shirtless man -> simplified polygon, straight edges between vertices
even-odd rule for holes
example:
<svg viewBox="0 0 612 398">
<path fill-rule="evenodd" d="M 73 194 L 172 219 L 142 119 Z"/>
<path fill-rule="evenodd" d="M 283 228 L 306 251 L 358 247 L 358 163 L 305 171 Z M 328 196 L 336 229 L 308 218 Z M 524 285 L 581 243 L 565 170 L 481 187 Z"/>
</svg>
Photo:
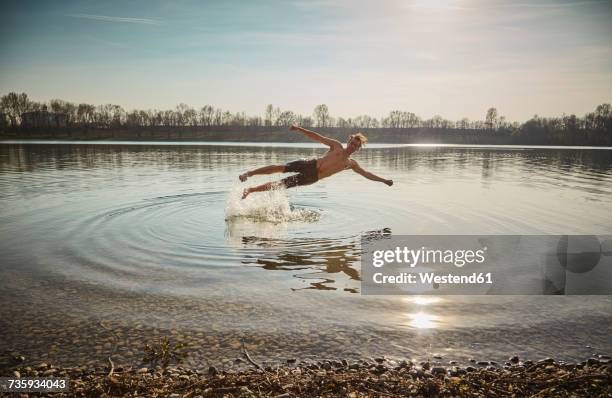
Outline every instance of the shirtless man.
<svg viewBox="0 0 612 398">
<path fill-rule="evenodd" d="M 242 200 L 252 193 L 271 190 L 283 186 L 287 188 L 311 184 L 347 169 L 351 169 L 368 179 L 385 183 L 389 186 L 393 186 L 393 181 L 379 177 L 361 168 L 355 160 L 350 158 L 351 154 L 355 153 L 367 142 L 367 138 L 361 133 L 350 135 L 345 149 L 339 141 L 321 135 L 315 132 L 293 125 L 289 130 L 300 131 L 313 140 L 328 146 L 329 150 L 319 159 L 299 160 L 282 165 L 272 165 L 259 168 L 240 175 L 239 179 L 244 182 L 249 177 L 256 175 L 278 173 L 297 173 L 279 181 L 271 182 L 245 189 L 243 193 Z"/>
</svg>

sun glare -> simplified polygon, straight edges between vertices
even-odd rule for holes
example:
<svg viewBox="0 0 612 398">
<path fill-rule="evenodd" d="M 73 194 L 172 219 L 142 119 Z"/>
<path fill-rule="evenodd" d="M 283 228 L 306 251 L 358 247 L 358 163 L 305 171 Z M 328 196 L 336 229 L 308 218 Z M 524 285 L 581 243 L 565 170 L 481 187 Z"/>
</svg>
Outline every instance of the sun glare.
<svg viewBox="0 0 612 398">
<path fill-rule="evenodd" d="M 437 327 L 437 322 L 439 319 L 439 317 L 434 315 L 422 312 L 417 312 L 419 313 L 408 314 L 409 319 L 410 317 L 409 325 L 415 328 L 420 329 L 429 329 Z"/>
<path fill-rule="evenodd" d="M 405 299 L 405 301 L 419 305 L 428 305 L 440 302 L 442 300 L 441 299 L 437 297 L 433 297 L 415 296 L 417 297 L 413 297 Z"/>
</svg>

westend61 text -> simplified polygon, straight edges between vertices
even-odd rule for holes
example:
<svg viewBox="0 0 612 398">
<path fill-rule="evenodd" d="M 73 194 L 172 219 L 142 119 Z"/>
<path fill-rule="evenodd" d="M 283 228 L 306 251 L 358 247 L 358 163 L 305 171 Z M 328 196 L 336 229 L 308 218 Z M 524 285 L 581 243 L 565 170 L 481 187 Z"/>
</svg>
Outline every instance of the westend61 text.
<svg viewBox="0 0 612 398">
<path fill-rule="evenodd" d="M 375 273 L 373 276 L 374 283 L 379 284 L 414 284 L 418 283 L 427 284 L 493 284 L 492 273 L 473 273 L 469 275 L 454 275 L 450 273 L 443 275 L 437 275 L 433 272 L 407 273 L 406 272 L 395 275 L 385 275 L 381 273 Z"/>
<path fill-rule="evenodd" d="M 428 249 L 424 246 L 418 249 L 410 249 L 406 247 L 401 248 L 397 247 L 393 250 L 377 250 L 372 253 L 372 265 L 378 268 L 386 264 L 397 263 L 402 263 L 407 265 L 412 268 L 420 264 L 452 264 L 458 267 L 462 267 L 466 264 L 476 263 L 480 264 L 485 261 L 484 253 L 487 249 L 486 247 L 476 250 L 452 250 Z"/>
</svg>

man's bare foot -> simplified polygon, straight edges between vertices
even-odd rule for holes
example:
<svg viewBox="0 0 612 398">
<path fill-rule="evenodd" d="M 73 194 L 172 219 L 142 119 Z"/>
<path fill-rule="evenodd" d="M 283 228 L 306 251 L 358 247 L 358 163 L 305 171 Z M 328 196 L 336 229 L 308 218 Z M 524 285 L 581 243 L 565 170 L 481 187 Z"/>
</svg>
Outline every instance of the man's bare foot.
<svg viewBox="0 0 612 398">
<path fill-rule="evenodd" d="M 244 189 L 243 192 L 242 199 L 244 199 L 250 194 L 250 190 L 248 189 Z"/>
<path fill-rule="evenodd" d="M 248 177 L 248 173 L 244 173 L 239 176 L 239 178 L 241 182 L 245 182 L 246 181 Z"/>
</svg>

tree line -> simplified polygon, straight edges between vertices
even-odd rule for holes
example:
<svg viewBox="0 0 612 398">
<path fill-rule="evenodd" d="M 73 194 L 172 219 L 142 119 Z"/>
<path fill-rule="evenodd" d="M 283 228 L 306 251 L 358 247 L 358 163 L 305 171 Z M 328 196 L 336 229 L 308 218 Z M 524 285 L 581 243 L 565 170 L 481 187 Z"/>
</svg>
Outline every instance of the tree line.
<svg viewBox="0 0 612 398">
<path fill-rule="evenodd" d="M 503 134 L 520 135 L 536 140 L 554 137 L 564 141 L 590 134 L 605 134 L 608 141 L 612 130 L 612 107 L 608 104 L 601 104 L 592 112 L 580 117 L 573 114 L 547 118 L 536 115 L 524 123 L 510 122 L 493 107 L 487 110 L 483 120 L 471 120 L 464 118 L 455 121 L 446 119 L 438 115 L 428 119 L 424 119 L 411 112 L 396 110 L 390 111 L 388 115 L 378 118 L 366 115 L 349 118 L 331 115 L 327 105 L 321 104 L 314 107 L 312 115 L 304 115 L 288 110 L 283 110 L 270 104 L 265 107 L 263 115 L 248 115 L 243 112 L 233 112 L 209 105 L 197 108 L 181 103 L 173 109 L 161 110 L 155 109 L 126 111 L 121 105 L 110 104 L 96 105 L 84 103 L 77 104 L 59 99 L 53 99 L 47 102 L 30 101 L 26 93 L 11 92 L 0 97 L 0 112 L 5 115 L 6 120 L 0 122 L 10 127 L 20 127 L 22 115 L 27 112 L 44 111 L 65 115 L 67 126 L 108 128 L 119 127 L 212 127 L 216 126 L 241 127 L 287 127 L 295 123 L 304 127 L 327 128 L 332 127 L 362 129 L 410 129 L 467 130 L 492 131 Z"/>
</svg>

